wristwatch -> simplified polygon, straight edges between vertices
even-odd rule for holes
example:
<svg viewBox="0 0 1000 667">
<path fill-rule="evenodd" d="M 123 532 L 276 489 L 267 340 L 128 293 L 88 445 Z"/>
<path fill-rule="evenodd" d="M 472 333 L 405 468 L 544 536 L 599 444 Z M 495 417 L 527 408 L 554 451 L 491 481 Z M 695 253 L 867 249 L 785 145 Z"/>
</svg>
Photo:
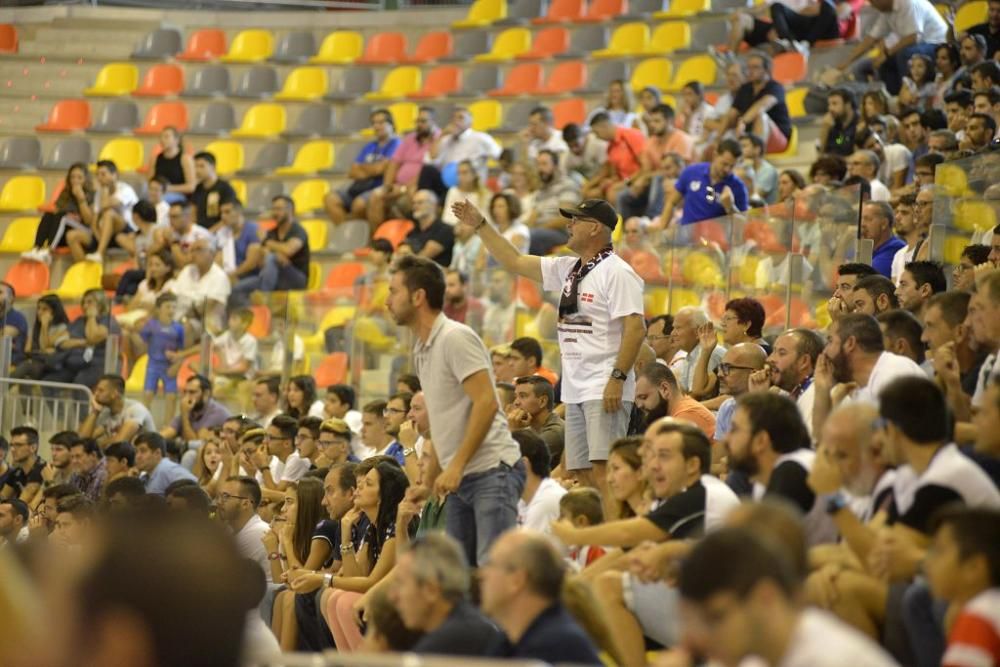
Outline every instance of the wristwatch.
<svg viewBox="0 0 1000 667">
<path fill-rule="evenodd" d="M 323 588 L 330 588 L 333 577 L 333 573 L 326 573 L 323 577 Z"/>
<path fill-rule="evenodd" d="M 841 492 L 837 492 L 828 497 L 826 504 L 826 513 L 831 516 L 836 514 L 848 506 L 848 500 Z"/>
<path fill-rule="evenodd" d="M 405 448 L 402 453 L 404 457 L 408 457 L 413 455 L 414 453 L 415 455 L 415 449 L 413 448 Z"/>
<path fill-rule="evenodd" d="M 628 377 L 626 373 L 622 371 L 617 368 L 614 368 L 611 373 L 611 378 L 622 381 L 626 381 Z"/>
</svg>

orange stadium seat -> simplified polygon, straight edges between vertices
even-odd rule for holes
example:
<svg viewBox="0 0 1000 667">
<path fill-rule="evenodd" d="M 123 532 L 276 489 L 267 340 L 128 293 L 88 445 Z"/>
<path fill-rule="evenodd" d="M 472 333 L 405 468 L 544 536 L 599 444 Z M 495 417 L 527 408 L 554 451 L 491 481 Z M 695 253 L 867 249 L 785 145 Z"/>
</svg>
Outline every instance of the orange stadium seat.
<svg viewBox="0 0 1000 667">
<path fill-rule="evenodd" d="M 186 103 L 178 101 L 171 101 L 158 103 L 149 110 L 142 125 L 134 131 L 138 134 L 157 134 L 167 127 L 174 127 L 183 133 L 188 127 L 188 113 Z"/>
<path fill-rule="evenodd" d="M 501 87 L 489 92 L 489 96 L 499 96 L 506 97 L 532 94 L 538 92 L 542 83 L 542 66 L 536 63 L 520 63 L 509 71 Z"/>
<path fill-rule="evenodd" d="M 570 123 L 581 125 L 585 123 L 587 115 L 586 103 L 583 99 L 577 98 L 572 98 L 558 101 L 552 108 L 555 127 L 560 130 Z"/>
<path fill-rule="evenodd" d="M 399 32 L 383 32 L 373 36 L 368 40 L 363 56 L 355 61 L 359 64 L 394 64 L 402 61 L 406 58 L 407 42 L 405 35 Z"/>
<path fill-rule="evenodd" d="M 583 0 L 552 0 L 552 1 L 545 16 L 534 19 L 533 23 L 537 24 L 574 22 L 580 19 L 584 14 L 584 4 Z"/>
<path fill-rule="evenodd" d="M 57 102 L 50 111 L 47 120 L 34 128 L 39 132 L 68 132 L 85 130 L 90 126 L 92 121 L 91 108 L 89 102 L 85 100 L 68 99 Z"/>
<path fill-rule="evenodd" d="M 569 49 L 570 41 L 569 31 L 563 26 L 553 26 L 544 29 L 535 34 L 531 50 L 517 56 L 517 58 L 526 60 L 550 58 L 564 53 Z"/>
<path fill-rule="evenodd" d="M 267 337 L 270 331 L 271 323 L 271 313 L 269 309 L 266 305 L 254 305 L 249 307 L 253 314 L 253 319 L 249 328 L 247 331 L 258 339 Z"/>
<path fill-rule="evenodd" d="M 545 83 L 538 92 L 545 95 L 558 95 L 572 92 L 584 88 L 587 82 L 587 67 L 583 61 L 574 60 L 559 63 L 556 67 L 552 69 Z"/>
<path fill-rule="evenodd" d="M 431 62 L 452 56 L 453 40 L 451 32 L 439 31 L 425 33 L 416 46 L 412 55 L 406 56 L 400 61 L 405 63 L 422 64 Z"/>
<path fill-rule="evenodd" d="M 774 57 L 773 64 L 773 78 L 784 86 L 789 86 L 804 81 L 807 77 L 807 64 L 806 59 L 801 53 L 795 52 L 785 52 Z"/>
<path fill-rule="evenodd" d="M 347 380 L 348 374 L 348 355 L 344 352 L 335 352 L 326 356 L 315 370 L 314 375 L 317 385 L 323 387 L 339 384 L 343 384 Z"/>
<path fill-rule="evenodd" d="M 602 22 L 610 20 L 628 13 L 628 0 L 592 0 L 585 14 L 577 20 L 580 22 Z"/>
<path fill-rule="evenodd" d="M 326 277 L 320 296 L 326 299 L 343 297 L 350 298 L 354 296 L 354 284 L 357 279 L 366 273 L 368 267 L 362 262 L 349 262 L 336 263 L 330 270 Z"/>
<path fill-rule="evenodd" d="M 137 97 L 161 97 L 180 94 L 184 88 L 184 72 L 179 66 L 170 64 L 159 64 L 150 68 L 144 75 L 142 85 L 131 93 Z"/>
<path fill-rule="evenodd" d="M 227 49 L 226 37 L 224 31 L 220 29 L 200 29 L 191 34 L 188 39 L 184 52 L 176 56 L 177 60 L 188 61 L 209 61 L 220 57 L 226 53 Z"/>
<path fill-rule="evenodd" d="M 0 24 L 0 53 L 6 53 L 10 54 L 17 53 L 18 49 L 18 35 L 16 27 L 10 24 Z"/>
<path fill-rule="evenodd" d="M 413 229 L 413 224 L 410 220 L 402 219 L 385 220 L 373 233 L 372 239 L 384 239 L 389 241 L 395 249 Z"/>
<path fill-rule="evenodd" d="M 458 66 L 446 65 L 441 65 L 429 71 L 424 79 L 421 90 L 411 93 L 410 97 L 421 99 L 440 97 L 456 94 L 461 90 L 461 70 Z"/>
<path fill-rule="evenodd" d="M 48 265 L 43 262 L 24 260 L 18 260 L 6 273 L 4 281 L 13 286 L 16 293 L 19 297 L 27 297 L 39 295 L 48 290 L 50 277 Z"/>
</svg>

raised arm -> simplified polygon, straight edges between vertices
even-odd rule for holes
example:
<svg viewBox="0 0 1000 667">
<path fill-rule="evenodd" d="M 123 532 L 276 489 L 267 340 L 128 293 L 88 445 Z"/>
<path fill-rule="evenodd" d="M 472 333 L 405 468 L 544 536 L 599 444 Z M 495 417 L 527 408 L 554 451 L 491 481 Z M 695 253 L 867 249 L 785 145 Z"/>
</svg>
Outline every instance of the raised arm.
<svg viewBox="0 0 1000 667">
<path fill-rule="evenodd" d="M 486 219 L 478 209 L 466 199 L 453 205 L 452 210 L 458 220 L 473 227 L 482 240 L 484 245 L 492 256 L 508 271 L 538 282 L 542 282 L 541 258 L 537 256 L 521 254 L 515 247 L 490 225 L 486 223 Z"/>
</svg>

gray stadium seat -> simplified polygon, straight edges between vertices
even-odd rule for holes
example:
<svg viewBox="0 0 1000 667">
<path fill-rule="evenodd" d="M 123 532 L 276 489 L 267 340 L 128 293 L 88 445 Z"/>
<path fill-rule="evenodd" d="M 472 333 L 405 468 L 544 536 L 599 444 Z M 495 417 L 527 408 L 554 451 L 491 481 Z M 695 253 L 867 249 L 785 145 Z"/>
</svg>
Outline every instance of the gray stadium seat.
<svg viewBox="0 0 1000 667">
<path fill-rule="evenodd" d="M 36 169 L 41 161 L 41 146 L 37 138 L 31 137 L 9 137 L 0 148 L 0 168 L 15 169 Z"/>
<path fill-rule="evenodd" d="M 337 148 L 335 162 L 331 172 L 338 174 L 346 174 L 363 147 L 363 143 L 351 142 L 342 145 Z"/>
<path fill-rule="evenodd" d="M 588 55 L 593 51 L 608 47 L 608 29 L 603 25 L 575 26 L 570 37 L 570 48 L 564 53 L 559 55 L 560 58 L 580 58 Z"/>
<path fill-rule="evenodd" d="M 279 88 L 279 82 L 277 72 L 274 68 L 267 66 L 254 66 L 245 71 L 234 86 L 232 96 L 243 98 L 266 98 L 274 94 Z"/>
<path fill-rule="evenodd" d="M 367 221 L 361 220 L 349 220 L 339 225 L 334 225 L 331 231 L 328 242 L 328 250 L 338 254 L 344 254 L 367 245 L 369 241 L 370 227 Z"/>
<path fill-rule="evenodd" d="M 205 135 L 219 135 L 226 134 L 237 126 L 234 110 L 230 102 L 212 102 L 203 107 L 196 115 L 187 133 Z"/>
<path fill-rule="evenodd" d="M 452 55 L 446 58 L 442 58 L 440 62 L 465 62 L 470 60 L 473 56 L 489 52 L 491 42 L 489 33 L 486 31 L 474 31 L 463 31 L 454 35 L 453 40 L 454 44 Z"/>
<path fill-rule="evenodd" d="M 96 123 L 88 129 L 92 132 L 119 133 L 129 132 L 139 125 L 140 119 L 139 112 L 136 104 L 130 101 L 115 100 L 107 103 L 103 109 Z"/>
<path fill-rule="evenodd" d="M 80 137 L 69 137 L 59 141 L 54 147 L 48 160 L 44 162 L 43 168 L 55 170 L 67 170 L 74 163 L 90 164 L 93 160 L 93 151 L 90 143 L 87 139 Z"/>
<path fill-rule="evenodd" d="M 182 94 L 185 97 L 207 97 L 228 95 L 230 87 L 230 77 L 229 70 L 223 65 L 209 65 L 194 72 Z"/>
<path fill-rule="evenodd" d="M 303 63 L 316 53 L 317 47 L 314 35 L 310 32 L 297 31 L 286 34 L 279 41 L 276 49 L 270 60 L 277 63 Z"/>
<path fill-rule="evenodd" d="M 629 68 L 627 62 L 614 60 L 616 61 L 601 62 L 589 67 L 589 86 L 582 92 L 587 93 L 601 93 L 605 92 L 612 81 L 619 80 L 629 81 Z"/>
<path fill-rule="evenodd" d="M 139 43 L 131 55 L 131 59 L 162 60 L 173 56 L 182 50 L 182 37 L 179 30 L 172 28 L 160 28 L 147 33 Z"/>
<path fill-rule="evenodd" d="M 341 77 L 324 98 L 329 101 L 352 101 L 361 97 L 366 93 L 372 91 L 374 83 L 373 73 L 371 69 L 362 67 L 356 67 L 345 70 Z"/>
<path fill-rule="evenodd" d="M 500 76 L 498 67 L 491 65 L 485 65 L 466 70 L 463 76 L 461 95 L 465 96 L 478 97 L 488 91 L 498 88 L 500 84 Z"/>
<path fill-rule="evenodd" d="M 339 120 L 336 125 L 334 135 L 352 135 L 370 126 L 370 116 L 372 108 L 366 105 L 354 105 L 344 108 L 340 114 Z"/>
<path fill-rule="evenodd" d="M 251 165 L 237 172 L 237 176 L 247 176 L 269 174 L 277 168 L 289 165 L 292 159 L 292 150 L 289 144 L 278 142 L 262 144 Z"/>
<path fill-rule="evenodd" d="M 724 19 L 718 18 L 714 20 L 710 20 L 706 19 L 693 24 L 692 44 L 714 44 L 725 43 L 728 39 L 729 27 Z M 810 66 L 814 65 L 811 57 L 809 61 Z M 840 59 L 842 59 L 841 55 L 837 54 Z M 837 53 L 834 49 L 832 52 Z"/>
<path fill-rule="evenodd" d="M 538 106 L 538 102 L 534 100 L 528 101 L 517 102 L 506 107 L 503 114 L 503 126 L 496 131 L 501 132 L 515 132 L 527 127 L 532 110 Z"/>
<path fill-rule="evenodd" d="M 445 102 L 441 103 L 436 103 L 428 105 L 434 110 L 436 123 L 442 127 L 448 124 L 450 121 L 457 105 L 454 103 Z"/>
<path fill-rule="evenodd" d="M 252 187 L 248 196 L 248 201 L 245 208 L 248 215 L 255 216 L 265 211 L 269 211 L 271 206 L 271 201 L 275 196 L 285 193 L 285 187 L 283 183 L 279 181 L 266 181 Z"/>
<path fill-rule="evenodd" d="M 655 13 L 666 9 L 666 2 L 663 0 L 630 0 L 629 5 L 629 11 L 624 15 L 617 18 L 623 20 L 641 20 L 649 17 Z"/>
<path fill-rule="evenodd" d="M 494 22 L 491 26 L 492 28 L 523 25 L 530 23 L 533 18 L 545 16 L 547 9 L 547 2 L 544 0 L 518 0 L 509 4 L 507 18 Z M 632 0 L 633 5 L 636 0 Z"/>
<path fill-rule="evenodd" d="M 320 136 L 324 136 L 335 133 L 335 124 L 336 116 L 333 106 L 326 104 L 312 104 L 305 107 L 298 116 L 294 126 L 282 135 L 288 138 L 300 138 Z"/>
</svg>

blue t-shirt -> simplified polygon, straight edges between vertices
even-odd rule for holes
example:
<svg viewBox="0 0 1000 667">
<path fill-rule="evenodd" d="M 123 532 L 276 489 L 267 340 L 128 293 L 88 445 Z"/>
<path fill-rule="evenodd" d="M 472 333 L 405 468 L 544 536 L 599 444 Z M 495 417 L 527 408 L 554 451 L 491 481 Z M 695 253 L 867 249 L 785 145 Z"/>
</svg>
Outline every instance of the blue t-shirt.
<svg viewBox="0 0 1000 667">
<path fill-rule="evenodd" d="M 146 344 L 149 361 L 158 364 L 171 364 L 170 360 L 166 356 L 166 351 L 178 351 L 184 347 L 184 329 L 180 323 L 174 322 L 164 325 L 159 320 L 151 318 L 145 324 L 140 333 L 141 337 Z"/>
<path fill-rule="evenodd" d="M 727 185 L 732 191 L 735 209 L 739 211 L 746 211 L 748 207 L 748 193 L 743 183 L 735 175 L 730 174 L 716 184 L 710 181 L 710 163 L 704 162 L 690 165 L 682 171 L 674 186 L 683 198 L 682 224 L 690 224 L 727 215 L 722 205 L 717 200 Z"/>
<path fill-rule="evenodd" d="M 891 267 L 893 259 L 898 250 L 906 245 L 903 240 L 895 236 L 891 236 L 888 240 L 878 247 L 873 250 L 872 263 L 872 267 L 880 274 L 887 278 L 891 278 Z"/>
<path fill-rule="evenodd" d="M 365 145 L 360 152 L 355 160 L 356 164 L 369 164 L 384 160 L 391 158 L 397 149 L 401 140 L 397 137 L 393 137 L 383 145 L 380 146 L 377 141 L 373 141 Z M 382 184 L 382 176 L 373 177 L 374 187 Z"/>
<path fill-rule="evenodd" d="M 241 265 L 246 259 L 249 247 L 253 244 L 259 244 L 260 242 L 257 223 L 252 221 L 246 221 L 243 226 L 240 236 L 234 240 L 235 253 L 237 266 Z M 241 276 L 242 278 L 254 276 L 259 273 L 259 268 Z"/>
<path fill-rule="evenodd" d="M 14 308 L 10 308 L 7 312 L 2 325 L 5 326 L 13 327 L 17 332 L 12 341 L 12 363 L 17 364 L 24 360 L 25 356 L 25 348 L 28 332 L 28 325 L 26 317 Z"/>
<path fill-rule="evenodd" d="M 721 442 L 728 434 L 731 429 L 732 420 L 736 407 L 736 398 L 730 397 L 719 406 L 716 417 L 716 424 L 715 439 Z"/>
</svg>

